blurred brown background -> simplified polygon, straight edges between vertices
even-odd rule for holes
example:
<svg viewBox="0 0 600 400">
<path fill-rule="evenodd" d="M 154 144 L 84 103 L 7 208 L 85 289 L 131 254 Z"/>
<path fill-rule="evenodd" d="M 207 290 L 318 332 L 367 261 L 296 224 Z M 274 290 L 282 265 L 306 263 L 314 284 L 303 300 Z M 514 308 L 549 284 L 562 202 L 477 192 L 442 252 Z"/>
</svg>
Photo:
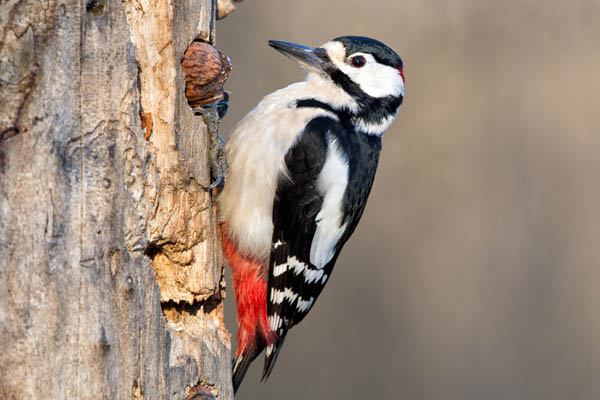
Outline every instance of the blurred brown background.
<svg viewBox="0 0 600 400">
<path fill-rule="evenodd" d="M 600 1 L 406 1 L 246 0 L 226 19 L 219 22 L 217 44 L 232 59 L 234 68 L 227 86 L 234 96 L 222 132 L 226 132 L 267 93 L 304 78 L 299 67 L 267 46 L 268 38 L 319 45 L 338 35 L 358 34 L 377 38 L 397 50 L 405 62 L 406 98 L 396 121 L 384 137 L 384 149 L 372 195 L 361 224 L 341 255 L 332 280 L 305 321 L 290 332 L 273 374 L 266 384 L 259 384 L 263 356 L 249 372 L 239 392 L 239 399 L 600 399 L 600 181 Z M 235 329 L 233 300 L 230 292 L 227 311 L 232 333 Z"/>
</svg>

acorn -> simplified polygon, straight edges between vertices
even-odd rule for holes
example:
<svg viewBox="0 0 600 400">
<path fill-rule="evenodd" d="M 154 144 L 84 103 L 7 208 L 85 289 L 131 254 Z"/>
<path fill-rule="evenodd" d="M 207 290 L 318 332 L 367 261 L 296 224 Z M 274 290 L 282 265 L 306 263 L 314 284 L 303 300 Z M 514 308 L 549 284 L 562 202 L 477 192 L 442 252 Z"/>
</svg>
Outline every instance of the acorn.
<svg viewBox="0 0 600 400">
<path fill-rule="evenodd" d="M 231 69 L 231 63 L 229 58 L 212 46 L 206 43 L 195 41 L 189 46 L 184 55 L 181 65 L 185 75 L 186 87 L 185 93 L 189 104 L 193 109 L 219 100 L 223 98 L 223 87 Z"/>
</svg>

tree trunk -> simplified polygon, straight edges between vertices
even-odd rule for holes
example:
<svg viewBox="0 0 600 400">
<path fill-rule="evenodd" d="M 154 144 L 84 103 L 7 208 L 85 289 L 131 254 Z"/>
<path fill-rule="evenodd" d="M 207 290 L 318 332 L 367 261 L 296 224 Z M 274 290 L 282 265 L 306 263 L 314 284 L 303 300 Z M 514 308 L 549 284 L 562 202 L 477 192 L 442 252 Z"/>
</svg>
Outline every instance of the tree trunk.
<svg viewBox="0 0 600 400">
<path fill-rule="evenodd" d="M 215 2 L 211 0 L 118 0 L 56 1 L 7 0 L 0 7 L 0 307 L 0 399 L 183 399 L 198 382 L 209 389 L 220 399 L 231 399 L 230 339 L 223 322 L 224 281 L 217 222 L 212 196 L 201 188 L 209 183 L 206 128 L 201 119 L 195 116 L 186 101 L 184 77 L 179 63 L 192 40 L 214 41 Z"/>
</svg>

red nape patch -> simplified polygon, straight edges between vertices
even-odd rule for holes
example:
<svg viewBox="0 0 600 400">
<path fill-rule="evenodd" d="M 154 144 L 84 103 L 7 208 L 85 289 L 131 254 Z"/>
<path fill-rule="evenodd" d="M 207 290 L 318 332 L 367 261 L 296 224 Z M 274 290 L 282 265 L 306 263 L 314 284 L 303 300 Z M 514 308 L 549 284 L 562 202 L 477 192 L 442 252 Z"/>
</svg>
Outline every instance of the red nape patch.
<svg viewBox="0 0 600 400">
<path fill-rule="evenodd" d="M 249 345 L 257 345 L 257 339 L 263 346 L 275 343 L 276 334 L 269 330 L 267 314 L 267 280 L 264 268 L 268 260 L 262 261 L 247 257 L 239 252 L 236 245 L 229 237 L 227 223 L 220 224 L 224 252 L 232 271 L 233 285 L 237 307 L 238 333 L 238 345 L 236 356 L 239 357 Z M 259 339 L 255 336 L 259 334 Z"/>
<path fill-rule="evenodd" d="M 395 67 L 399 72 L 403 80 L 403 83 L 405 83 L 405 79 L 403 71 L 403 67 Z"/>
</svg>

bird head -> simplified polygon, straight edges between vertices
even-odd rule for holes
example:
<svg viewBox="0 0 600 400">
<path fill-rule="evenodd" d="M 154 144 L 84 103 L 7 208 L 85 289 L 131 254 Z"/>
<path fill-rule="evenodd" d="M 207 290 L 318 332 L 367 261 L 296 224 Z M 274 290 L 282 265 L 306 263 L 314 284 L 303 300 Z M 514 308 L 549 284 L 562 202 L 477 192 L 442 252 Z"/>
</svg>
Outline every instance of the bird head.
<svg viewBox="0 0 600 400">
<path fill-rule="evenodd" d="M 380 135 L 391 123 L 403 101 L 405 84 L 402 61 L 398 54 L 381 42 L 370 38 L 358 36 L 342 36 L 334 39 L 317 48 L 286 42 L 270 40 L 269 45 L 288 57 L 300 63 L 302 67 L 308 71 L 308 82 L 315 81 L 322 86 L 319 95 L 324 96 L 327 103 L 337 108 L 344 109 L 352 114 L 357 126 L 367 133 Z M 323 81 L 329 84 L 324 94 Z"/>
</svg>

